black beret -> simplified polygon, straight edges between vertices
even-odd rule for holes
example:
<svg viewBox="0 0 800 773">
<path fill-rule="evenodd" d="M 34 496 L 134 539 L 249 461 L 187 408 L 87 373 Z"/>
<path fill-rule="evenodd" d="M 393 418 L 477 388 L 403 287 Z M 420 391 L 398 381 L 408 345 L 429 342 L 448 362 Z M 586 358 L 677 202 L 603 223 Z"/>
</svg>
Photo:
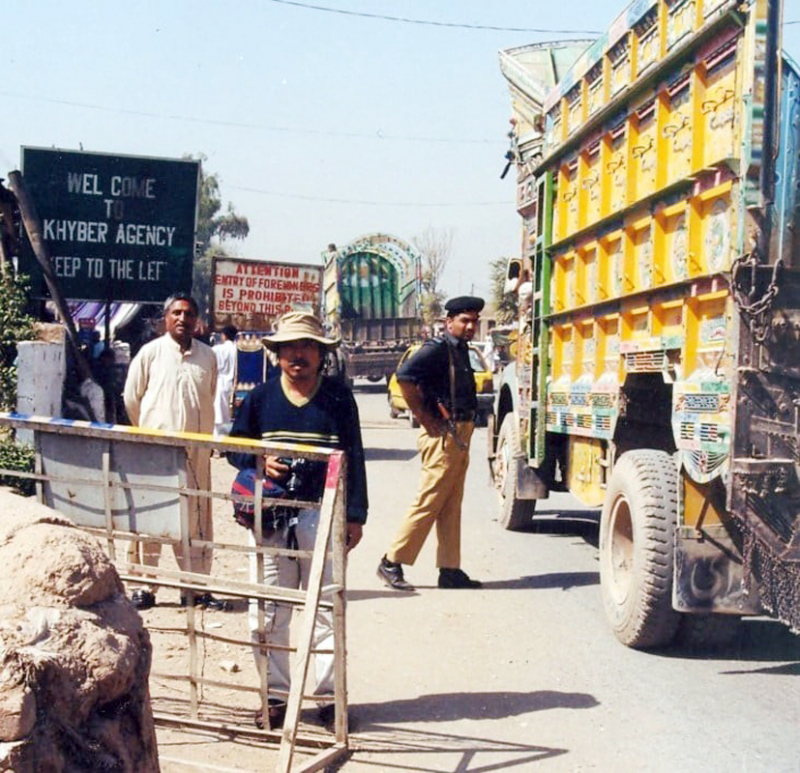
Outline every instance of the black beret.
<svg viewBox="0 0 800 773">
<path fill-rule="evenodd" d="M 460 296 L 449 299 L 446 303 L 444 308 L 448 316 L 454 316 L 463 312 L 479 312 L 483 309 L 485 301 L 481 297 L 467 296 Z"/>
</svg>

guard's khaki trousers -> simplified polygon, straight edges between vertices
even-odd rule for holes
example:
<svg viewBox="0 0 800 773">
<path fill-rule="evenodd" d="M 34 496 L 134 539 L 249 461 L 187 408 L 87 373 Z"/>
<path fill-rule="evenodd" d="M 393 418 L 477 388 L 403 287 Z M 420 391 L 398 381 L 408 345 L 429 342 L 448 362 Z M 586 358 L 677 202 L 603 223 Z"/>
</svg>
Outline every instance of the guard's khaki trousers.
<svg viewBox="0 0 800 773">
<path fill-rule="evenodd" d="M 474 422 L 457 422 L 456 431 L 466 448 L 462 450 L 450 434 L 439 437 L 431 437 L 422 427 L 416 444 L 421 454 L 422 466 L 420 486 L 417 497 L 404 517 L 390 549 L 386 555 L 389 561 L 413 565 L 434 523 L 436 527 L 438 545 L 437 552 L 437 567 L 460 568 L 461 555 L 460 544 L 461 509 L 465 478 L 469 463 L 469 446 L 474 427 Z"/>
</svg>

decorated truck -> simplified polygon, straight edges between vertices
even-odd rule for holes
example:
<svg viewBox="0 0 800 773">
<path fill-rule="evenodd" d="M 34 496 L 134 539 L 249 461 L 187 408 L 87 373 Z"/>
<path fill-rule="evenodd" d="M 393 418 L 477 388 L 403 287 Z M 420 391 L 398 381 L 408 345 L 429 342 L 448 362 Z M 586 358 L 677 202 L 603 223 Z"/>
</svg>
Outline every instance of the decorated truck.
<svg viewBox="0 0 800 773">
<path fill-rule="evenodd" d="M 779 49 L 780 0 L 636 0 L 565 70 L 557 58 L 525 47 L 501 53 L 501 68 L 510 86 L 513 106 L 511 159 L 517 172 L 517 208 L 522 218 L 522 252 L 508 267 L 507 290 L 518 292 L 520 313 L 516 359 L 505 368 L 497 395 L 490 437 L 490 461 L 501 504 L 501 523 L 510 530 L 525 526 L 535 515 L 535 502 L 553 491 L 568 491 L 589 507 L 600 508 L 599 547 L 601 591 L 609 623 L 621 642 L 636 648 L 667 646 L 679 632 L 694 640 L 724 637 L 741 615 L 768 613 L 797 630 L 800 625 L 800 225 L 798 194 L 800 137 L 800 71 Z"/>
<path fill-rule="evenodd" d="M 338 249 L 333 244 L 322 254 L 324 267 L 323 288 L 324 317 L 328 329 L 342 339 L 340 364 L 347 380 L 362 376 L 372 381 L 389 380 L 406 348 L 421 335 L 420 292 L 421 256 L 415 248 L 398 238 L 385 234 L 374 233 L 360 238 Z"/>
</svg>

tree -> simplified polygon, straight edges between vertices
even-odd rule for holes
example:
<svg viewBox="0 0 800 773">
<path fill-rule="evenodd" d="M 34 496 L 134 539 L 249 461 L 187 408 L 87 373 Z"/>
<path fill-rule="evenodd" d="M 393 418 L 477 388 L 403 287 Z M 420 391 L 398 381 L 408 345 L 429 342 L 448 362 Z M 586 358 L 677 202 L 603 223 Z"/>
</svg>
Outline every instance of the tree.
<svg viewBox="0 0 800 773">
<path fill-rule="evenodd" d="M 17 344 L 21 341 L 34 339 L 33 318 L 27 314 L 29 285 L 25 277 L 14 278 L 11 274 L 0 278 L 0 410 L 16 410 L 16 368 Z"/>
<path fill-rule="evenodd" d="M 192 294 L 199 304 L 201 311 L 206 311 L 210 308 L 211 294 L 211 262 L 213 256 L 225 256 L 229 254 L 224 244 L 225 240 L 243 240 L 249 235 L 249 224 L 247 218 L 237 214 L 233 205 L 228 203 L 226 211 L 221 214 L 222 204 L 220 195 L 218 174 L 206 174 L 201 165 L 201 179 L 199 197 L 197 231 L 197 252 L 194 263 Z M 203 163 L 207 158 L 201 154 L 198 159 Z M 193 158 L 190 154 L 183 158 Z"/>
<path fill-rule="evenodd" d="M 518 318 L 518 299 L 516 293 L 505 293 L 504 288 L 508 262 L 507 258 L 500 257 L 490 261 L 490 282 L 493 304 L 495 308 L 496 320 L 498 324 L 509 324 Z"/>
<path fill-rule="evenodd" d="M 15 277 L 9 272 L 0 276 L 0 410 L 9 411 L 16 410 L 17 400 L 17 370 L 15 362 L 18 342 L 35 339 L 34 319 L 27 314 L 29 285 L 25 277 Z M 0 468 L 25 472 L 34 472 L 34 448 L 14 442 L 13 433 L 6 428 L 0 428 Z M 12 487 L 29 496 L 35 492 L 34 481 L 11 476 L 0 476 L 0 485 Z"/>
<path fill-rule="evenodd" d="M 448 262 L 452 250 L 453 234 L 451 229 L 439 230 L 429 226 L 418 236 L 412 240 L 415 246 L 422 256 L 422 290 L 421 307 L 423 320 L 428 327 L 432 327 L 433 323 L 442 316 L 445 294 L 440 288 L 440 281 L 444 270 Z"/>
</svg>

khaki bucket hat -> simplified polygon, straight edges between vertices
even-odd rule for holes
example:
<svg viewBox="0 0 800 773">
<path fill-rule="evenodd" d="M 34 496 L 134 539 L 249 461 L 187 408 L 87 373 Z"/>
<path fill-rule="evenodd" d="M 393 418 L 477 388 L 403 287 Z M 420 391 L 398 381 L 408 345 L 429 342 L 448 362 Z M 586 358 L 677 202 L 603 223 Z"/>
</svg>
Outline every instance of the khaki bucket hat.
<svg viewBox="0 0 800 773">
<path fill-rule="evenodd" d="M 277 351 L 278 346 L 283 343 L 305 339 L 313 340 L 327 347 L 333 348 L 339 345 L 340 341 L 325 337 L 321 322 L 313 314 L 306 312 L 288 312 L 278 319 L 277 332 L 263 339 L 263 345 L 272 351 Z"/>
</svg>

